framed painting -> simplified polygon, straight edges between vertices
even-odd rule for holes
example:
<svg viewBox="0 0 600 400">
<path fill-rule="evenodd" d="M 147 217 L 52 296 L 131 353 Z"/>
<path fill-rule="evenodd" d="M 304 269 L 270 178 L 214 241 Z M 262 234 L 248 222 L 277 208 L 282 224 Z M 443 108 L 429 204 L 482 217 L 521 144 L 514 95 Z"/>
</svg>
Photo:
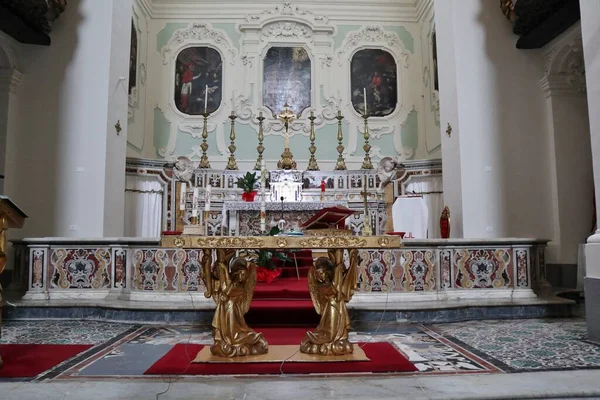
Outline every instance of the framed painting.
<svg viewBox="0 0 600 400">
<path fill-rule="evenodd" d="M 179 53 L 176 60 L 175 73 L 174 98 L 176 107 L 180 112 L 190 115 L 200 115 L 205 112 L 212 113 L 218 109 L 222 100 L 222 73 L 223 65 L 220 53 L 215 49 L 208 47 L 191 47 L 185 49 Z"/>
<path fill-rule="evenodd" d="M 130 53 L 129 76 L 129 87 L 128 94 L 131 95 L 133 90 L 137 85 L 137 71 L 138 49 L 138 41 L 137 30 L 134 22 L 132 19 L 131 26 Z"/>
<path fill-rule="evenodd" d="M 359 114 L 364 115 L 365 103 L 364 93 L 366 92 L 367 111 L 369 116 L 387 116 L 394 112 L 397 106 L 397 67 L 395 59 L 389 52 L 379 49 L 365 49 L 355 53 L 351 61 L 351 98 L 353 107 Z"/>
<path fill-rule="evenodd" d="M 307 108 L 311 107 L 311 60 L 305 48 L 301 47 L 270 47 L 263 61 L 263 105 L 271 110 L 274 116 L 283 111 L 286 103 L 289 105 L 290 110 L 299 115 Z"/>
</svg>

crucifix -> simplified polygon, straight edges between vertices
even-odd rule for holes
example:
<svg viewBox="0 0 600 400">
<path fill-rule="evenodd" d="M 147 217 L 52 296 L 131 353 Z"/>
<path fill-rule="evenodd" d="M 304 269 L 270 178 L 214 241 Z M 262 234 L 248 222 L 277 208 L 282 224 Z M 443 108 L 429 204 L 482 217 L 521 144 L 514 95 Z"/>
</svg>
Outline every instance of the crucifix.
<svg viewBox="0 0 600 400">
<path fill-rule="evenodd" d="M 363 190 L 359 193 L 363 196 L 364 204 L 364 221 L 363 228 L 362 232 L 363 236 L 370 236 L 373 234 L 371 226 L 368 208 L 368 196 L 369 192 L 367 190 L 367 177 L 368 176 L 364 175 Z"/>
<path fill-rule="evenodd" d="M 287 102 L 284 106 L 285 110 L 276 117 L 283 121 L 285 130 L 285 147 L 280 160 L 277 165 L 279 169 L 296 169 L 297 165 L 293 159 L 293 155 L 289 148 L 289 124 L 292 120 L 297 118 L 297 115 L 292 112 L 289 108 Z"/>
</svg>

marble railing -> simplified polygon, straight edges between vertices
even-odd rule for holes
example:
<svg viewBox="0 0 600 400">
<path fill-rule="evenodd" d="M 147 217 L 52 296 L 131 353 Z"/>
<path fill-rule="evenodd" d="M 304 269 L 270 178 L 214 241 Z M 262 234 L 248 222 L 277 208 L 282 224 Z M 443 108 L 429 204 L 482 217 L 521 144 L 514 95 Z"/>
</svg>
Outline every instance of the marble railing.
<svg viewBox="0 0 600 400">
<path fill-rule="evenodd" d="M 197 305 L 212 306 L 212 301 L 203 297 L 204 285 L 200 277 L 201 250 L 194 249 L 160 248 L 158 238 L 111 238 L 80 240 L 69 238 L 33 238 L 13 242 L 16 258 L 13 286 L 26 292 L 22 300 L 89 300 L 116 299 L 126 301 L 189 301 L 191 296 Z M 504 299 L 535 297 L 534 290 L 545 284 L 545 269 L 544 254 L 547 240 L 513 238 L 488 240 L 456 239 L 424 240 L 406 239 L 403 247 L 383 250 L 360 250 L 360 266 L 358 286 L 354 301 L 365 303 L 381 301 L 383 295 L 387 300 L 400 301 L 404 299 L 427 300 L 495 298 Z"/>
</svg>

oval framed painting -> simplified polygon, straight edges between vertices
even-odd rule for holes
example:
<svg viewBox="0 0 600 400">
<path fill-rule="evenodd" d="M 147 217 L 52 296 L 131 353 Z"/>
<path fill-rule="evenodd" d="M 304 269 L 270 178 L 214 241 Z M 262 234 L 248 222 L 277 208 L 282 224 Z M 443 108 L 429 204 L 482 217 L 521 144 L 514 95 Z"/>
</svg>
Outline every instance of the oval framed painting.
<svg viewBox="0 0 600 400">
<path fill-rule="evenodd" d="M 263 106 L 268 107 L 275 116 L 283 111 L 285 104 L 288 104 L 291 111 L 298 115 L 311 106 L 312 78 L 311 74 L 312 62 L 306 48 L 298 46 L 299 47 L 273 47 L 269 48 L 263 60 Z"/>
<path fill-rule="evenodd" d="M 189 47 L 179 53 L 176 60 L 174 94 L 175 106 L 180 112 L 190 115 L 200 115 L 206 112 L 213 113 L 221 106 L 222 96 L 222 78 L 223 68 L 222 57 L 218 51 L 210 47 Z"/>
<path fill-rule="evenodd" d="M 351 62 L 351 99 L 354 110 L 362 116 L 365 110 L 365 102 L 364 93 L 366 92 L 367 111 L 369 116 L 383 117 L 391 114 L 396 110 L 398 97 L 397 90 L 398 85 L 397 80 L 397 66 L 396 61 L 390 52 L 380 49 L 364 49 L 356 52 L 353 56 Z"/>
</svg>

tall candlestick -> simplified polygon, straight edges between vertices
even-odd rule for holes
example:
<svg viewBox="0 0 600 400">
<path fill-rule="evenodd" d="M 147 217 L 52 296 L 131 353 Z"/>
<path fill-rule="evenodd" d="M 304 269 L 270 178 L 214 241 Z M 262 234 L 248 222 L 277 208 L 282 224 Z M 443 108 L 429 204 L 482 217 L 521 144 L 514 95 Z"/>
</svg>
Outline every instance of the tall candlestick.
<svg viewBox="0 0 600 400">
<path fill-rule="evenodd" d="M 196 187 L 195 186 L 193 191 L 192 212 L 192 217 L 197 217 L 198 215 L 198 188 Z"/>
<path fill-rule="evenodd" d="M 364 107 L 364 115 L 367 115 L 367 103 L 366 92 L 366 88 L 363 88 Z"/>
<path fill-rule="evenodd" d="M 266 169 L 266 165 L 265 160 L 261 160 L 261 189 L 260 212 L 260 228 L 262 233 L 266 233 L 266 206 L 265 201 Z"/>
<path fill-rule="evenodd" d="M 183 181 L 180 185 L 180 205 L 179 209 L 183 211 L 185 210 L 186 196 L 186 183 L 184 182 Z"/>
<path fill-rule="evenodd" d="M 207 185 L 205 195 L 205 211 L 210 211 L 211 199 L 211 184 Z"/>
<path fill-rule="evenodd" d="M 208 92 L 208 85 L 206 85 L 205 88 L 205 97 L 204 101 L 205 105 L 204 113 L 206 114 L 207 112 L 207 108 Z"/>
</svg>

